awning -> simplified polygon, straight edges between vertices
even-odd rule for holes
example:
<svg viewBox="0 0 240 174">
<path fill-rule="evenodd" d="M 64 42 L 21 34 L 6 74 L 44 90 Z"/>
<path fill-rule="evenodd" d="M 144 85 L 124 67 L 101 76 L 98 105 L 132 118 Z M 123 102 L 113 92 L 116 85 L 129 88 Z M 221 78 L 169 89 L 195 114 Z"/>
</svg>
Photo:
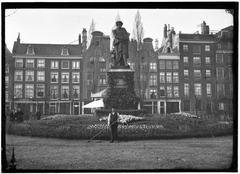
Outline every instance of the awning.
<svg viewBox="0 0 240 174">
<path fill-rule="evenodd" d="M 99 108 L 104 107 L 104 104 L 103 99 L 99 99 L 101 100 L 94 101 L 87 104 L 82 107 L 84 108 Z"/>
<path fill-rule="evenodd" d="M 96 93 L 91 93 L 91 98 L 103 98 L 105 94 L 107 89 L 105 89 L 101 91 Z"/>
</svg>

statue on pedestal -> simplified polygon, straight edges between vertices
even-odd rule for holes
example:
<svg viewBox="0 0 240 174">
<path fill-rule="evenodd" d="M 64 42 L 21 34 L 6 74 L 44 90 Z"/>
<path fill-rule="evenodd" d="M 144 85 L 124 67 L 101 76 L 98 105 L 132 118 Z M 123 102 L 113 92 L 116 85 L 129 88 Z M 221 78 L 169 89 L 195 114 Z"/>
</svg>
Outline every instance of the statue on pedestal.
<svg viewBox="0 0 240 174">
<path fill-rule="evenodd" d="M 112 32 L 114 39 L 113 44 L 114 48 L 113 52 L 114 56 L 114 65 L 115 67 L 122 66 L 127 66 L 128 51 L 129 37 L 130 34 L 127 32 L 125 28 L 122 28 L 123 23 L 121 22 L 123 21 L 117 21 L 116 24 L 117 29 L 112 30 Z"/>
</svg>

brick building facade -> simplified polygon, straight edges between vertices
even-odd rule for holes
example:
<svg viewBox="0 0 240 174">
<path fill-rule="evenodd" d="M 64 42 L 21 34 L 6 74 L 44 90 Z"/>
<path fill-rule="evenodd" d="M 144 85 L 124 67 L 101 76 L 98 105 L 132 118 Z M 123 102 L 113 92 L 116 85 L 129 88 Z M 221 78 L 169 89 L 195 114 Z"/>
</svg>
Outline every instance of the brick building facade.
<svg viewBox="0 0 240 174">
<path fill-rule="evenodd" d="M 42 44 L 20 43 L 20 37 L 14 42 L 13 51 L 13 64 L 14 68 L 13 77 L 13 87 L 12 108 L 16 107 L 20 107 L 26 115 L 31 115 L 37 111 L 39 111 L 43 114 L 53 114 L 57 113 L 66 114 L 80 114 L 81 112 L 82 90 L 83 77 L 82 69 L 83 71 L 82 59 L 83 61 L 81 37 L 79 34 L 79 43 L 75 45 L 46 44 Z"/>
</svg>

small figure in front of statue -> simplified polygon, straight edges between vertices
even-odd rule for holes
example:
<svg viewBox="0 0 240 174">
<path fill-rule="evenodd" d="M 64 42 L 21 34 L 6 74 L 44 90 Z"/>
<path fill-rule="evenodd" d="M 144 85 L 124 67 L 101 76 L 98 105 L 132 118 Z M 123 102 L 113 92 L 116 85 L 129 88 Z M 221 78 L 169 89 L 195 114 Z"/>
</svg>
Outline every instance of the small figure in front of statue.
<svg viewBox="0 0 240 174">
<path fill-rule="evenodd" d="M 117 134 L 118 125 L 119 113 L 114 110 L 116 109 L 112 108 L 112 112 L 109 114 L 108 119 L 108 126 L 110 127 L 111 137 L 111 141 L 109 142 L 113 143 L 115 141 L 113 140 L 118 140 L 118 132 Z"/>
</svg>

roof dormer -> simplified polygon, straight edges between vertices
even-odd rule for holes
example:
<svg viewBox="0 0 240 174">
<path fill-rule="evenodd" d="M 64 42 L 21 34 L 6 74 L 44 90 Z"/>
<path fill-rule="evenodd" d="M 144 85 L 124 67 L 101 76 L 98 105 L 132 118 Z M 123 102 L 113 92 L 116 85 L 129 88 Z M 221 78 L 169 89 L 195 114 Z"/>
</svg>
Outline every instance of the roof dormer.
<svg viewBox="0 0 240 174">
<path fill-rule="evenodd" d="M 63 56 L 68 56 L 69 54 L 68 48 L 65 47 L 65 45 L 62 49 L 61 54 Z"/>
<path fill-rule="evenodd" d="M 29 55 L 35 55 L 34 48 L 30 45 L 28 45 L 26 54 Z"/>
</svg>

